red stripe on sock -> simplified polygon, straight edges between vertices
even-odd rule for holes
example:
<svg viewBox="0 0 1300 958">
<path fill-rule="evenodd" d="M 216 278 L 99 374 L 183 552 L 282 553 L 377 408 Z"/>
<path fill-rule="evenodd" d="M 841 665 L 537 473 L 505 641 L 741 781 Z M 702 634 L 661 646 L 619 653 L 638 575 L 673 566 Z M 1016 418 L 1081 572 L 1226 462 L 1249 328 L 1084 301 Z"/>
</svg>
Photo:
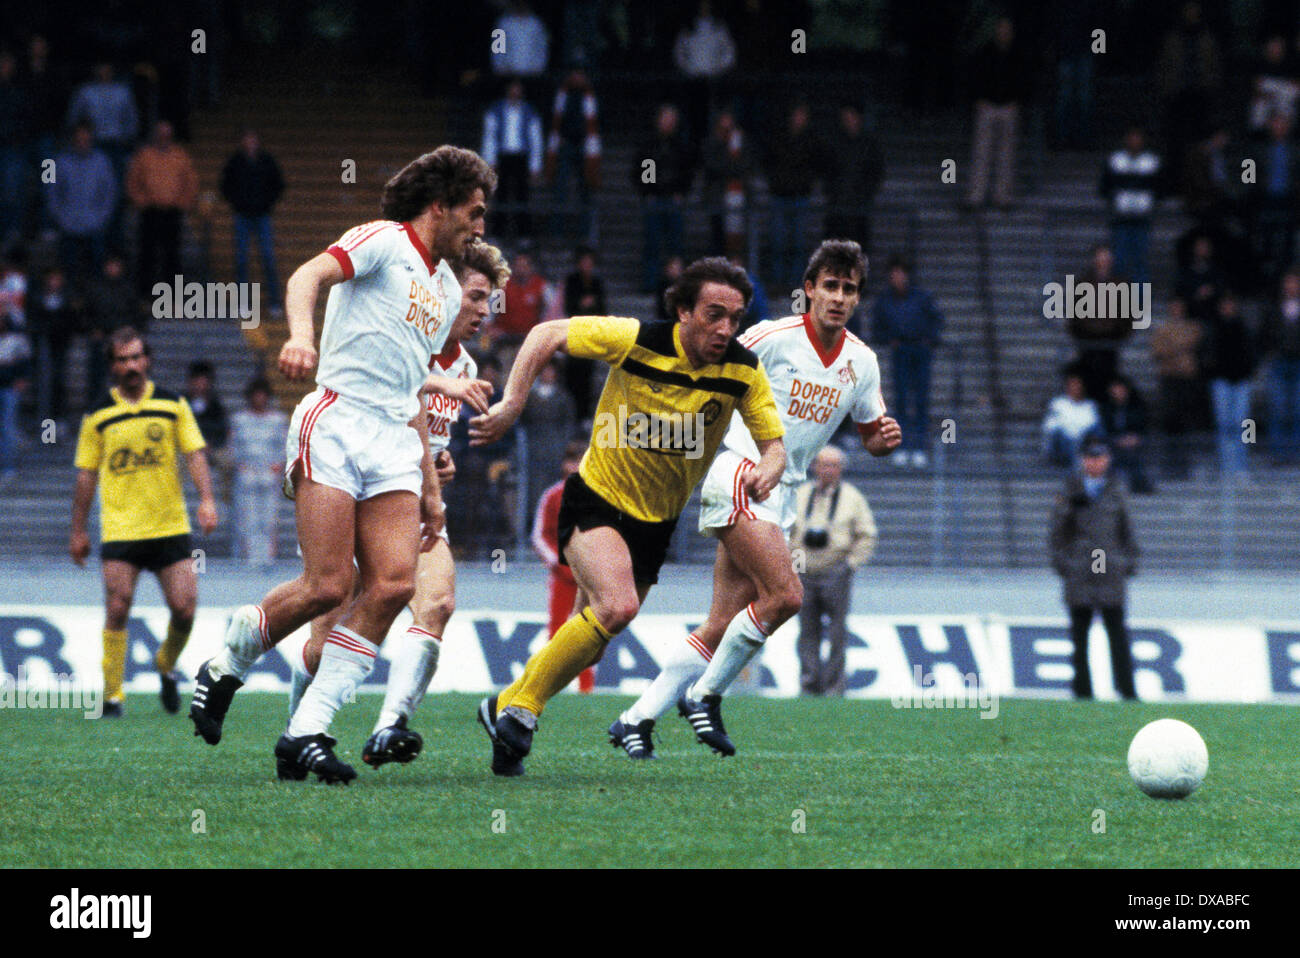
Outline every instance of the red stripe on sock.
<svg viewBox="0 0 1300 958">
<path fill-rule="evenodd" d="M 687 638 L 687 643 L 693 648 L 707 661 L 711 661 L 712 653 L 704 643 L 692 632 Z"/>
<path fill-rule="evenodd" d="M 746 606 L 746 611 L 755 626 L 762 635 L 766 637 L 768 633 L 764 626 L 757 619 L 753 611 L 752 604 Z"/>
<path fill-rule="evenodd" d="M 439 642 L 443 641 L 441 637 L 429 631 L 413 625 L 413 626 L 408 627 L 408 632 L 417 633 L 429 637 Z"/>
<path fill-rule="evenodd" d="M 376 653 L 367 648 L 349 637 L 338 633 L 333 632 L 326 638 L 326 644 L 334 644 L 346 649 L 363 654 L 371 658 L 375 658 Z"/>
</svg>

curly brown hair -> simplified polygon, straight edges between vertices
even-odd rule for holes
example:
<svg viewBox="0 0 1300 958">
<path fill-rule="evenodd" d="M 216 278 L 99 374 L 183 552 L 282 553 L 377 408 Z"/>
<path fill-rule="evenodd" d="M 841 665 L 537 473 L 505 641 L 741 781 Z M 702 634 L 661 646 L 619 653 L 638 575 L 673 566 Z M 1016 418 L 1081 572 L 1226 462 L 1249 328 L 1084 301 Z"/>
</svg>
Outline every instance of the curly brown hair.
<svg viewBox="0 0 1300 958">
<path fill-rule="evenodd" d="M 459 281 L 464 282 L 469 271 L 477 271 L 487 278 L 495 290 L 504 288 L 510 277 L 511 271 L 500 249 L 481 240 L 475 240 L 469 246 L 464 255 L 452 263 L 453 272 Z"/>
<path fill-rule="evenodd" d="M 709 257 L 696 260 L 685 268 L 675 283 L 665 291 L 664 300 L 669 315 L 676 322 L 679 307 L 690 311 L 694 309 L 701 289 L 705 283 L 714 282 L 732 287 L 742 294 L 747 309 L 753 295 L 753 286 L 744 269 L 732 263 L 725 257 Z"/>
<path fill-rule="evenodd" d="M 417 217 L 433 203 L 437 202 L 449 207 L 462 205 L 470 199 L 476 189 L 482 189 L 486 198 L 491 195 L 497 183 L 497 175 L 475 151 L 450 145 L 443 145 L 411 162 L 386 183 L 381 200 L 381 212 L 384 219 L 406 222 Z"/>
</svg>

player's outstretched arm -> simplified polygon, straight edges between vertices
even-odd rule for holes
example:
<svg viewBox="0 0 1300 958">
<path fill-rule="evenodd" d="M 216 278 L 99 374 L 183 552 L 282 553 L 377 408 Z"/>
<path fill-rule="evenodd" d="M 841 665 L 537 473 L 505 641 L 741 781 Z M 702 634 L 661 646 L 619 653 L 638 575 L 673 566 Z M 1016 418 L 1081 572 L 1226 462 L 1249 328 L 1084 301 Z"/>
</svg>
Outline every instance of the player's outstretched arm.
<svg viewBox="0 0 1300 958">
<path fill-rule="evenodd" d="M 751 499 L 757 502 L 763 502 L 779 482 L 784 471 L 786 463 L 786 455 L 783 439 L 781 437 L 756 442 L 760 455 L 760 459 L 754 468 L 745 473 L 742 481 Z"/>
<path fill-rule="evenodd" d="M 478 446 L 495 442 L 513 425 L 523 410 L 529 390 L 542 369 L 558 351 L 564 350 L 568 341 L 569 319 L 542 322 L 529 331 L 514 361 L 501 400 L 491 406 L 486 414 L 476 417 L 470 421 L 471 445 Z"/>
<path fill-rule="evenodd" d="M 492 387 L 490 382 L 483 380 L 473 380 L 443 376 L 432 372 L 426 379 L 420 391 L 421 396 L 431 393 L 442 395 L 451 399 L 464 402 L 479 413 L 485 413 L 489 410 Z"/>
<path fill-rule="evenodd" d="M 321 253 L 295 270 L 286 286 L 286 317 L 289 329 L 289 336 L 280 353 L 278 363 L 281 373 L 291 380 L 305 379 L 315 370 L 317 359 L 313 316 L 320 292 L 346 279 L 342 265 L 329 253 Z"/>
<path fill-rule="evenodd" d="M 420 504 L 421 512 L 421 531 L 420 552 L 427 552 L 431 550 L 439 533 L 445 525 L 445 509 L 442 498 L 440 477 L 429 447 L 427 410 L 422 404 L 419 412 L 408 424 L 414 428 L 420 436 L 423 448 L 421 470 L 423 479 Z"/>
<path fill-rule="evenodd" d="M 91 552 L 91 545 L 87 530 L 87 522 L 97 482 L 97 472 L 89 469 L 78 469 L 74 493 L 69 548 L 70 557 L 79 566 L 83 565 Z"/>
<path fill-rule="evenodd" d="M 859 427 L 863 447 L 872 455 L 876 457 L 887 456 L 901 444 L 901 428 L 897 421 L 887 416 L 883 416 L 871 424 L 874 428 Z"/>
<path fill-rule="evenodd" d="M 200 528 L 205 534 L 213 532 L 218 523 L 218 518 L 208 462 L 204 451 L 201 449 L 185 454 L 188 471 L 201 498 L 196 514 Z"/>
</svg>

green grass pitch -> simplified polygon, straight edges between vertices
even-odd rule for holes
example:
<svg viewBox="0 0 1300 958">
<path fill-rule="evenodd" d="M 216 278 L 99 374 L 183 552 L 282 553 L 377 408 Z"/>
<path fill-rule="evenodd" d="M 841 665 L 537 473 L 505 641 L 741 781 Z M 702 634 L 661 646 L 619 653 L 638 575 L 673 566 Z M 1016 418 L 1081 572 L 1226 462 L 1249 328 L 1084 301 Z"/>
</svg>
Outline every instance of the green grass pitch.
<svg viewBox="0 0 1300 958">
<path fill-rule="evenodd" d="M 1276 706 L 1150 705 L 1004 700 L 997 720 L 982 720 L 976 711 L 896 710 L 886 701 L 732 699 L 723 710 L 740 755 L 725 761 L 701 748 L 675 713 L 660 722 L 659 761 L 634 764 L 606 743 L 604 730 L 629 699 L 565 694 L 548 708 L 523 779 L 497 780 L 489 773 L 487 739 L 472 719 L 476 698 L 459 694 L 429 696 L 412 724 L 425 737 L 425 750 L 415 764 L 372 770 L 360 764 L 360 750 L 381 699 L 368 695 L 343 709 L 335 724 L 341 757 L 357 766 L 361 777 L 348 788 L 275 781 L 271 747 L 284 726 L 285 696 L 252 692 L 236 697 L 220 747 L 202 744 L 185 715 L 164 716 L 152 696 L 132 695 L 125 719 L 86 721 L 75 711 L 0 711 L 0 784 L 6 827 L 0 830 L 0 865 L 41 867 L 388 866 L 869 866 L 1294 867 L 1300 842 L 1300 709 Z M 1168 715 L 1193 723 L 1208 743 L 1211 769 L 1203 788 L 1184 801 L 1157 801 L 1140 794 L 1128 777 L 1124 759 L 1129 739 L 1145 722 Z"/>
</svg>

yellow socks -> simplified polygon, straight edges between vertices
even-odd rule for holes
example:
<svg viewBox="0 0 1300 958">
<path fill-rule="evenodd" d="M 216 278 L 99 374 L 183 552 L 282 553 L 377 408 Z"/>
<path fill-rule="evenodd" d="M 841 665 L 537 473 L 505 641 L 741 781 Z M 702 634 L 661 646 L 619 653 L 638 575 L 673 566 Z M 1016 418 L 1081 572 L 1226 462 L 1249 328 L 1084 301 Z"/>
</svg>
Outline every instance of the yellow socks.
<svg viewBox="0 0 1300 958">
<path fill-rule="evenodd" d="M 169 623 L 166 639 L 161 645 L 155 657 L 155 664 L 160 672 L 166 674 L 174 671 L 179 655 L 186 645 L 190 636 L 192 625 L 182 630 L 173 623 Z"/>
<path fill-rule="evenodd" d="M 104 680 L 104 701 L 121 702 L 123 697 L 122 689 L 127 649 L 127 632 L 123 630 L 114 630 L 104 629 L 102 633 L 103 651 L 102 667 Z"/>
<path fill-rule="evenodd" d="M 579 675 L 584 669 L 598 660 L 612 635 L 600 625 L 589 606 L 567 621 L 543 647 L 528 660 L 521 676 L 497 696 L 497 714 L 508 706 L 517 706 L 539 716 L 546 703 Z"/>
</svg>

